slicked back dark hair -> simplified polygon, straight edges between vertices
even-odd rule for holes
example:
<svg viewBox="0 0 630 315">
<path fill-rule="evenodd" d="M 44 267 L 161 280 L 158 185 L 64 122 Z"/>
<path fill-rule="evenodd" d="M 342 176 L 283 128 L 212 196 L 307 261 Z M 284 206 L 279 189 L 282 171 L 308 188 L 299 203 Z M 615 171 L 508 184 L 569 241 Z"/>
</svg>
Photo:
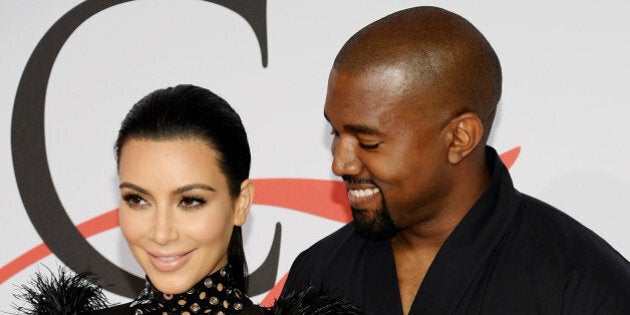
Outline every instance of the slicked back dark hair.
<svg viewBox="0 0 630 315">
<path fill-rule="evenodd" d="M 130 139 L 145 140 L 171 140 L 176 139 L 187 140 L 191 139 L 202 140 L 216 151 L 219 166 L 227 180 L 230 194 L 234 199 L 240 194 L 242 182 L 249 178 L 251 155 L 247 136 L 240 117 L 230 105 L 222 98 L 207 89 L 192 85 L 179 85 L 157 90 L 144 97 L 133 106 L 122 122 L 115 145 L 116 160 L 119 161 L 122 148 Z M 243 246 L 241 227 L 234 226 L 228 249 L 228 260 L 234 272 L 235 286 L 243 291 L 247 291 L 247 266 Z"/>
</svg>

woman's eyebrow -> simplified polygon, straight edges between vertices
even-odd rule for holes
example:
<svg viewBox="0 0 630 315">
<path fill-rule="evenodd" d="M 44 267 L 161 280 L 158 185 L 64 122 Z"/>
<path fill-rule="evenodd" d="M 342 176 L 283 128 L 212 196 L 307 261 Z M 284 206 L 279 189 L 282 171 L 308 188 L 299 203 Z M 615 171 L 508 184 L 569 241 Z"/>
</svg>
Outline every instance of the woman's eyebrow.
<svg viewBox="0 0 630 315">
<path fill-rule="evenodd" d="M 196 189 L 200 189 L 212 191 L 216 191 L 217 190 L 208 185 L 199 183 L 195 183 L 197 184 L 192 184 L 181 187 L 175 190 L 174 193 L 177 194 Z"/>
<path fill-rule="evenodd" d="M 125 188 L 131 189 L 139 192 L 144 194 L 148 194 L 148 191 L 145 189 L 139 186 L 126 182 L 124 182 L 119 185 L 119 187 L 120 189 Z"/>
</svg>

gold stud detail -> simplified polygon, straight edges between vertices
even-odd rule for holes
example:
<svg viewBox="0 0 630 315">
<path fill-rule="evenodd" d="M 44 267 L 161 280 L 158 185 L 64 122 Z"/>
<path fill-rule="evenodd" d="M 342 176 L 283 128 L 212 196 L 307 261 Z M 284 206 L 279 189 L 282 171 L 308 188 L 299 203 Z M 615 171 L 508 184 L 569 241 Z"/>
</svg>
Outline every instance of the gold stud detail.
<svg viewBox="0 0 630 315">
<path fill-rule="evenodd" d="M 213 282 L 212 279 L 208 278 L 207 277 L 204 281 L 204 286 L 208 287 L 206 288 L 210 288 L 213 286 Z"/>
<path fill-rule="evenodd" d="M 218 305 L 219 301 L 219 299 L 218 298 L 213 296 L 214 297 L 210 297 L 209 301 L 211 305 Z"/>
<path fill-rule="evenodd" d="M 191 311 L 195 313 L 197 313 L 201 308 L 198 303 L 193 303 L 190 307 Z"/>
</svg>

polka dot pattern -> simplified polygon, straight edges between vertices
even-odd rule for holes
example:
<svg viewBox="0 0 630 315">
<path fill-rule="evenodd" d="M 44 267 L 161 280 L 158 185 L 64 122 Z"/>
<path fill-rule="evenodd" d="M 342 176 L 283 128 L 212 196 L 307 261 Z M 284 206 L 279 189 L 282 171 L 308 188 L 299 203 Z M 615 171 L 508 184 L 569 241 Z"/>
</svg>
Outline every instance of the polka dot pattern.
<svg viewBox="0 0 630 315">
<path fill-rule="evenodd" d="M 205 314 L 218 315 L 237 314 L 252 304 L 248 297 L 238 289 L 233 287 L 232 271 L 229 264 L 216 272 L 208 276 L 203 279 L 187 292 L 175 295 L 162 293 L 155 288 L 147 277 L 146 286 L 137 299 L 132 302 L 130 307 L 134 309 L 134 315 L 159 314 L 179 314 L 184 315 Z"/>
</svg>

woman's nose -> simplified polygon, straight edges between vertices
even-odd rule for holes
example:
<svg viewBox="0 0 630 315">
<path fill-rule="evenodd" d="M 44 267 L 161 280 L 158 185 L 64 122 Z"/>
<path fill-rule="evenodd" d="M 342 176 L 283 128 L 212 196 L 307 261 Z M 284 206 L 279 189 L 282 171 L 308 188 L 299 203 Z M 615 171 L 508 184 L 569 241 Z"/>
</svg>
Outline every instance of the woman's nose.
<svg viewBox="0 0 630 315">
<path fill-rule="evenodd" d="M 171 242 L 177 239 L 177 232 L 171 212 L 169 209 L 162 209 L 158 208 L 155 212 L 151 222 L 147 222 L 147 224 L 153 224 L 149 235 L 151 240 L 160 245 L 166 245 Z"/>
</svg>

